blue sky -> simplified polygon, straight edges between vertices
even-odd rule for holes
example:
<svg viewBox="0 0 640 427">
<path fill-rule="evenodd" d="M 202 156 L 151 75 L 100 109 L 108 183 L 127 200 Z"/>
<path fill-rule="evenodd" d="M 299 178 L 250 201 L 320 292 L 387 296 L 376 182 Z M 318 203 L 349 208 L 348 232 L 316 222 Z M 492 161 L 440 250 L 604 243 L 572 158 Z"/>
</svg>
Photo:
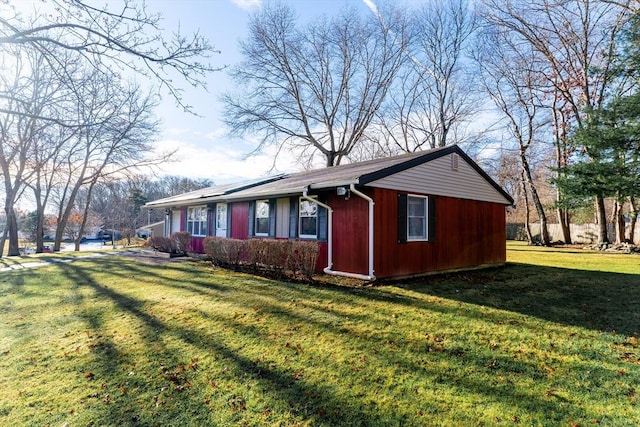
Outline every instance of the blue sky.
<svg viewBox="0 0 640 427">
<path fill-rule="evenodd" d="M 257 145 L 249 138 L 240 139 L 229 136 L 221 120 L 222 106 L 219 101 L 219 95 L 232 86 L 225 70 L 210 75 L 207 90 L 187 88 L 184 101 L 192 107 L 202 117 L 196 117 L 183 112 L 170 97 L 166 96 L 157 111 L 158 118 L 162 121 L 162 129 L 156 144 L 159 150 L 178 149 L 178 161 L 163 166 L 161 172 L 167 174 L 211 179 L 218 184 L 267 175 L 272 165 L 274 153 L 269 152 L 245 158 Z M 148 11 L 163 13 L 166 31 L 174 30 L 180 26 L 182 32 L 187 33 L 200 30 L 221 53 L 212 57 L 213 65 L 233 65 L 239 61 L 238 42 L 247 35 L 249 17 L 259 9 L 262 0 L 147 0 Z M 371 13 L 372 0 L 289 0 L 301 20 L 324 14 L 333 14 L 348 5 L 362 9 L 362 13 Z M 296 170 L 297 166 L 294 159 L 285 155 L 279 157 L 277 167 L 280 172 Z"/>
</svg>

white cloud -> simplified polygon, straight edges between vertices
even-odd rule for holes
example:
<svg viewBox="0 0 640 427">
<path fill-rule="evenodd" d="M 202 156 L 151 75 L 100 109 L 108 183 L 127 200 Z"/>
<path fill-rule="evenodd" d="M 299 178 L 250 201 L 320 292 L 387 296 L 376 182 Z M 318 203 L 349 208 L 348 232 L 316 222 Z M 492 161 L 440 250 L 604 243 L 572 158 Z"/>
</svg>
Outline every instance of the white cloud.
<svg viewBox="0 0 640 427">
<path fill-rule="evenodd" d="M 225 138 L 226 134 L 223 130 L 218 130 L 203 134 L 197 133 L 174 135 L 156 142 L 155 147 L 156 153 L 176 151 L 173 161 L 163 164 L 158 172 L 163 175 L 174 175 L 195 178 L 207 178 L 212 180 L 217 184 L 235 182 L 262 177 L 279 172 L 290 172 L 298 170 L 297 160 L 293 154 L 285 150 L 278 155 L 277 170 L 272 171 L 273 161 L 276 154 L 276 147 L 268 147 L 259 153 L 248 155 L 257 144 L 253 141 L 244 140 L 231 142 Z"/>
<path fill-rule="evenodd" d="M 250 10 L 254 8 L 258 8 L 262 6 L 262 0 L 232 0 L 232 3 L 236 6 L 242 9 L 246 10 Z"/>
</svg>

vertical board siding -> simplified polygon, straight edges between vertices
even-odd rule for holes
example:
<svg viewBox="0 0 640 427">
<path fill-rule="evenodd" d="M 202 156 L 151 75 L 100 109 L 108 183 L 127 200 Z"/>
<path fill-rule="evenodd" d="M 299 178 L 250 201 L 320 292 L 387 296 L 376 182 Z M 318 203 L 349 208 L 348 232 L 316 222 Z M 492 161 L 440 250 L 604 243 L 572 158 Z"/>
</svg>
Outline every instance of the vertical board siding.
<svg viewBox="0 0 640 427">
<path fill-rule="evenodd" d="M 196 253 L 204 253 L 204 237 L 192 237 L 190 241 L 190 244 L 189 251 Z"/>
<path fill-rule="evenodd" d="M 352 194 L 348 200 L 343 196 L 332 194 L 328 198 L 328 205 L 333 208 L 333 270 L 361 274 L 368 274 L 368 204 L 364 199 Z"/>
<path fill-rule="evenodd" d="M 375 275 L 380 278 L 398 276 L 405 276 L 461 268 L 467 268 L 482 265 L 505 263 L 506 256 L 505 206 L 501 204 L 444 197 L 437 197 L 436 210 L 436 226 L 437 242 L 416 242 L 398 243 L 397 218 L 398 213 L 397 192 L 377 188 L 374 192 L 375 210 L 374 220 L 375 226 Z"/>
<path fill-rule="evenodd" d="M 228 205 L 229 210 L 227 214 L 231 216 L 231 230 L 230 237 L 236 239 L 247 239 L 249 234 L 249 224 L 248 220 L 249 216 L 249 202 L 235 202 Z"/>
</svg>

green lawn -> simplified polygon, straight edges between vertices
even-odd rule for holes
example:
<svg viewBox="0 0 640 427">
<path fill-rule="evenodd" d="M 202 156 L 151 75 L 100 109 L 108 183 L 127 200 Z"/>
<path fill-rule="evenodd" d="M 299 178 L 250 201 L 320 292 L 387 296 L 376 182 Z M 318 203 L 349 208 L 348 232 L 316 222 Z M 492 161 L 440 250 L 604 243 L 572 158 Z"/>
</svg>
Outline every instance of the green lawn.
<svg viewBox="0 0 640 427">
<path fill-rule="evenodd" d="M 507 267 L 363 288 L 291 284 L 213 269 L 205 263 L 182 262 L 158 266 L 142 264 L 133 258 L 110 256 L 0 273 L 0 425 L 68 426 L 139 425 L 455 425 L 580 425 L 640 426 L 640 346 L 640 256 L 599 254 L 577 250 L 539 248 L 510 243 Z"/>
</svg>

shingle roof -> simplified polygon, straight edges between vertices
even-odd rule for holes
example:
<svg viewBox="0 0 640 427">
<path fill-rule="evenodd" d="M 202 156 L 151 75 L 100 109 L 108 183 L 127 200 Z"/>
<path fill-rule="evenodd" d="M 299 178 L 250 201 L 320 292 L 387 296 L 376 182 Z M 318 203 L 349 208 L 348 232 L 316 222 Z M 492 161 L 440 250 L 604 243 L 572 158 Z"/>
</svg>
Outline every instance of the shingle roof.
<svg viewBox="0 0 640 427">
<path fill-rule="evenodd" d="M 306 189 L 319 189 L 356 184 L 363 185 L 373 181 L 419 165 L 448 154 L 455 152 L 460 155 L 470 164 L 498 191 L 508 200 L 513 202 L 512 198 L 498 185 L 471 159 L 458 147 L 458 146 L 455 145 L 441 148 L 355 163 L 289 174 L 236 184 L 217 186 L 151 202 L 146 207 L 178 205 L 185 205 L 196 200 L 200 202 L 227 201 L 276 196 L 284 196 L 302 193 Z"/>
</svg>

